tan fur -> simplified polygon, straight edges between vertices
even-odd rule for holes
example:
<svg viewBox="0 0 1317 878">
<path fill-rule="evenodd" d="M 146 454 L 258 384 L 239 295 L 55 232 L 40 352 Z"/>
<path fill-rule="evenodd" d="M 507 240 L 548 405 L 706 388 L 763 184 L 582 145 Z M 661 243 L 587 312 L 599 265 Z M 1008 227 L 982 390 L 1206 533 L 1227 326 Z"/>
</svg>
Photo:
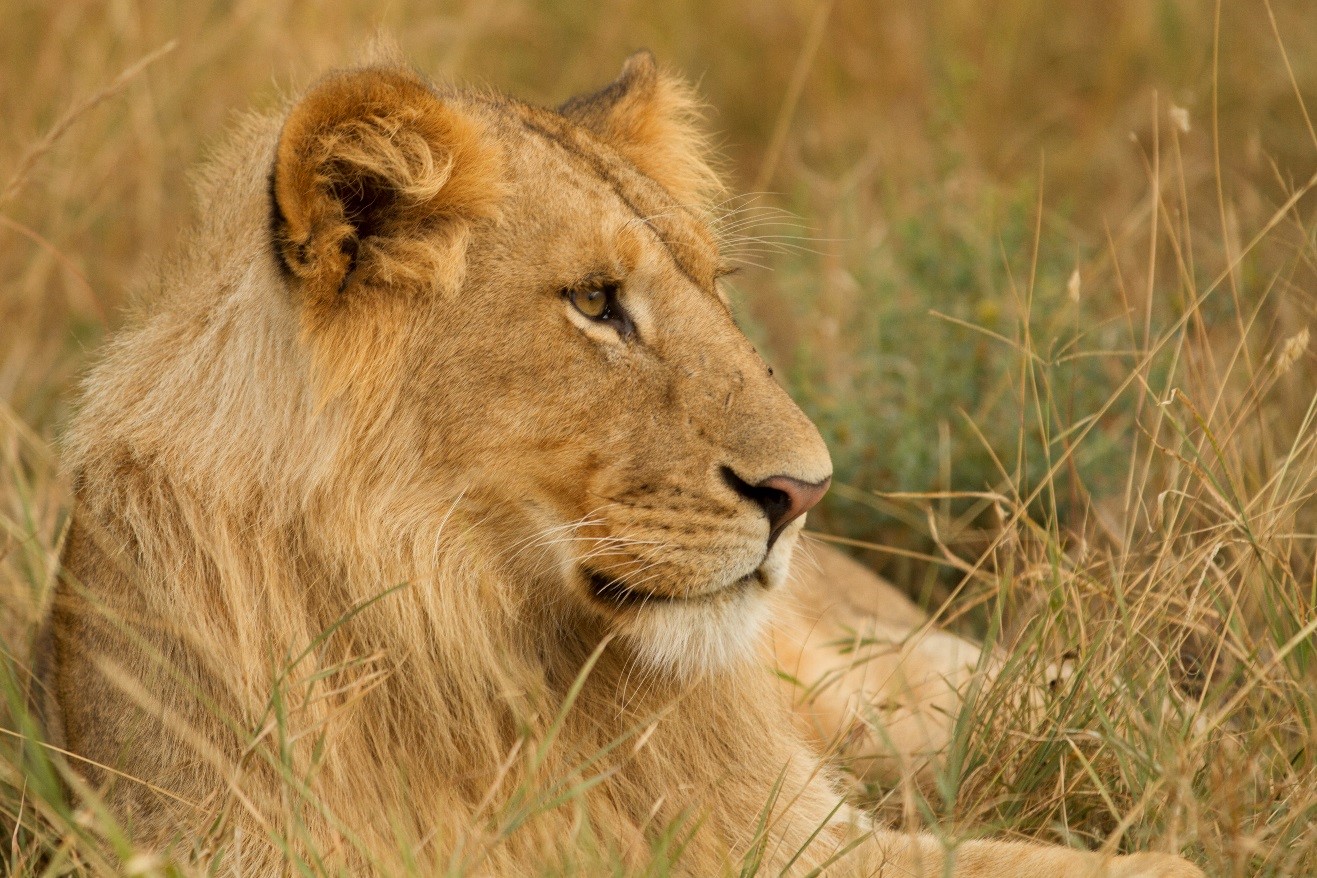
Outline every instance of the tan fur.
<svg viewBox="0 0 1317 878">
<path fill-rule="evenodd" d="M 795 605 L 783 589 L 801 520 L 770 548 L 765 514 L 729 486 L 723 467 L 752 485 L 777 474 L 815 483 L 831 473 L 824 444 L 735 326 L 716 285 L 720 256 L 697 201 L 711 184 L 686 89 L 640 56 L 609 89 L 550 113 L 495 95 L 433 88 L 399 67 L 368 68 L 331 75 L 280 118 L 251 118 L 202 180 L 202 217 L 144 314 L 105 351 L 65 443 L 77 499 L 54 621 L 53 685 L 70 749 L 120 774 L 87 767 L 86 776 L 140 839 L 250 876 L 283 872 L 289 857 L 316 855 L 315 869 L 433 874 L 450 867 L 499 876 L 599 867 L 588 851 L 641 865 L 665 828 L 680 826 L 680 873 L 712 876 L 761 858 L 767 873 L 807 871 L 862 835 L 833 871 L 872 875 L 944 874 L 945 847 L 929 836 L 869 830 L 842 803 L 831 773 L 796 729 L 771 667 L 767 629 L 775 603 L 788 605 L 773 638 L 795 629 L 797 658 L 813 654 L 807 631 L 846 617 L 818 597 L 828 578 L 803 579 Z M 953 876 L 1192 876 L 1200 873 L 1169 854 L 1116 859 L 1056 848 L 973 840 L 955 849 Z M 596 323 L 575 310 L 562 290 L 613 283 L 631 326 Z"/>
<path fill-rule="evenodd" d="M 950 741 L 967 689 L 976 682 L 985 686 L 1000 667 L 994 656 L 984 656 L 979 646 L 939 628 L 901 592 L 847 556 L 814 540 L 796 549 L 787 599 L 776 618 L 771 642 L 784 691 L 802 731 L 837 762 L 868 781 L 891 787 L 909 778 L 926 784 Z"/>
</svg>

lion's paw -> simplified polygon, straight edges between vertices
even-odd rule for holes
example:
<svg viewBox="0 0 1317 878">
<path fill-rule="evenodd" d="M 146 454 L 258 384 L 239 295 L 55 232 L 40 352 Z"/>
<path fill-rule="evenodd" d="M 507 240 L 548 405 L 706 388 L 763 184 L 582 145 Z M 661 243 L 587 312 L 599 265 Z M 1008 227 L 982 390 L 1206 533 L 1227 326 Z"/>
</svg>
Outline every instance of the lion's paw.
<svg viewBox="0 0 1317 878">
<path fill-rule="evenodd" d="M 1205 878 L 1205 873 L 1196 866 L 1176 855 L 1155 853 L 1142 853 L 1116 858 L 1109 873 L 1110 878 Z"/>
</svg>

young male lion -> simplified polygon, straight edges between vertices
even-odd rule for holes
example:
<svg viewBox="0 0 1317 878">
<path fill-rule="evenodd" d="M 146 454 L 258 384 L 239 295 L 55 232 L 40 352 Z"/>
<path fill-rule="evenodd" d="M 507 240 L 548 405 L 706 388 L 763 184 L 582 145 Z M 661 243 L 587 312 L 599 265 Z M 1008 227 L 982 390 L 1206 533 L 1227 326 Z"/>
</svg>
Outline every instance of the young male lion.
<svg viewBox="0 0 1317 878">
<path fill-rule="evenodd" d="M 704 209 L 717 183 L 705 160 L 690 93 L 642 52 L 605 89 L 548 112 L 492 93 L 434 87 L 395 62 L 329 74 L 277 117 L 253 118 L 202 177 L 202 221 L 157 283 L 159 293 L 93 372 L 65 447 L 77 495 L 50 647 L 49 681 L 67 747 L 86 759 L 85 776 L 140 840 L 250 876 L 293 869 L 518 875 L 673 859 L 680 874 L 830 870 L 880 876 L 1189 876 L 1202 874 L 1174 855 L 1114 856 L 979 839 L 951 848 L 928 835 L 871 829 L 844 805 L 830 771 L 796 730 L 765 650 L 804 514 L 828 488 L 831 461 L 820 437 L 734 324 L 718 279 L 724 268 Z M 796 615 L 774 632 L 781 662 L 811 664 L 805 633 L 832 611 L 821 604 L 836 558 L 798 581 Z M 822 706 L 823 726 L 847 708 Z"/>
</svg>

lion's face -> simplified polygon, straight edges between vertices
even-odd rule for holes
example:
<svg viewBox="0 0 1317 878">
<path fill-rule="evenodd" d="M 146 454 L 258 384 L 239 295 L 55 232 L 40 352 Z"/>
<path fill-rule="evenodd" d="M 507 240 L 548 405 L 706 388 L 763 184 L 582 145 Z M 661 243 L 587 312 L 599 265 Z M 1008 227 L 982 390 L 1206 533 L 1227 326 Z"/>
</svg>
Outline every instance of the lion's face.
<svg viewBox="0 0 1317 878">
<path fill-rule="evenodd" d="M 423 168 L 425 148 L 448 166 L 430 208 L 416 207 L 400 220 L 379 210 L 406 211 L 397 192 L 380 193 L 382 172 L 371 166 L 366 184 L 301 173 L 329 200 L 330 219 L 297 217 L 299 191 L 284 194 L 312 149 L 286 147 L 304 126 L 298 114 L 318 96 L 314 90 L 287 123 L 274 179 L 281 252 L 292 284 L 307 300 L 306 334 L 385 349 L 402 367 L 392 372 L 359 368 L 354 375 L 394 375 L 401 381 L 393 409 L 425 440 L 393 453 L 419 455 L 437 496 L 460 499 L 505 536 L 510 562 L 555 610 L 583 611 L 601 619 L 650 662 L 687 669 L 715 666 L 746 651 L 766 610 L 766 594 L 781 583 L 804 512 L 820 499 L 832 474 L 828 453 L 816 429 L 785 393 L 737 326 L 718 283 L 723 270 L 717 240 L 680 185 L 692 175 L 672 177 L 670 188 L 643 172 L 646 143 L 609 141 L 619 127 L 636 129 L 669 93 L 649 58 L 641 56 L 609 90 L 566 106 L 561 114 L 458 97 L 447 104 L 396 71 L 368 71 L 331 81 L 317 90 L 338 89 L 331 121 L 305 125 L 323 140 L 325 128 L 366 118 L 393 134 L 436 118 L 402 162 Z M 428 259 L 437 278 L 424 294 L 401 292 L 396 281 Z M 342 267 L 317 298 L 316 247 Z M 681 143 L 647 144 L 678 176 Z M 390 104 L 419 105 L 402 123 L 382 119 Z M 374 149 L 356 129 L 332 148 Z M 382 308 L 342 303 L 354 296 L 380 296 Z M 346 241 L 317 242 L 336 220 Z M 443 202 L 444 188 L 461 190 L 468 203 Z M 657 135 L 681 136 L 659 125 Z"/>
</svg>

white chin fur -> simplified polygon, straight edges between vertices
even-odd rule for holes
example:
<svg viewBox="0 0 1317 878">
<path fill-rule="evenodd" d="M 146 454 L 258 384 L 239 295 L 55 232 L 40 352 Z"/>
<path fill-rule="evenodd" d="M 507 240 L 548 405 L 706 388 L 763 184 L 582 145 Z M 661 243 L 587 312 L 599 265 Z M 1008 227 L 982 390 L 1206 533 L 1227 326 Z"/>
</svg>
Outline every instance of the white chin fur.
<svg viewBox="0 0 1317 878">
<path fill-rule="evenodd" d="M 792 555 L 804 522 L 803 516 L 786 529 L 760 568 L 768 587 L 748 585 L 729 595 L 708 600 L 676 601 L 646 605 L 618 625 L 617 631 L 639 659 L 659 671 L 682 677 L 695 677 L 716 672 L 756 656 L 758 643 L 772 612 L 771 594 L 786 581 Z"/>
<path fill-rule="evenodd" d="M 674 602 L 647 606 L 627 619 L 619 632 L 640 660 L 660 671 L 683 677 L 702 676 L 741 662 L 756 654 L 756 647 L 771 611 L 768 595 L 756 586 L 749 586 L 726 598 L 710 601 Z"/>
</svg>

